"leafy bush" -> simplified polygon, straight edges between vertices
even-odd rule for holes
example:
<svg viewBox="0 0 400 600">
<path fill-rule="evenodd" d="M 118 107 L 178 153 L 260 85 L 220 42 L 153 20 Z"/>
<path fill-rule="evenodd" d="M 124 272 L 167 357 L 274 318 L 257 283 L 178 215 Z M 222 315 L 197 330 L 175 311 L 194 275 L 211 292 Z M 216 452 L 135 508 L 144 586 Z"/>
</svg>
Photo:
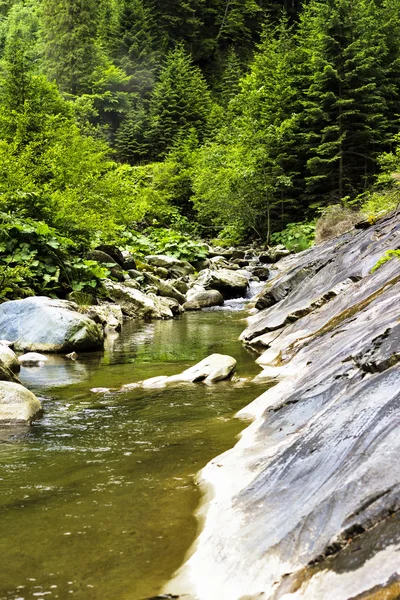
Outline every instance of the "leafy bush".
<svg viewBox="0 0 400 600">
<path fill-rule="evenodd" d="M 44 294 L 52 296 L 63 296 L 70 291 L 93 290 L 99 287 L 101 280 L 108 275 L 108 271 L 94 261 L 86 260 L 73 254 L 78 250 L 72 240 L 62 236 L 54 229 L 50 227 L 44 222 L 31 219 L 22 219 L 6 213 L 0 213 L 0 281 L 1 285 L 0 298 L 7 299 L 37 294 Z"/>
<path fill-rule="evenodd" d="M 145 231 L 144 233 L 134 232 L 127 234 L 127 240 L 126 249 L 133 253 L 137 257 L 143 257 L 149 254 L 166 254 L 189 262 L 204 258 L 208 255 L 208 249 L 201 241 L 195 240 L 187 235 L 165 228 L 159 228 Z"/>
<path fill-rule="evenodd" d="M 271 242 L 274 244 L 282 244 L 289 250 L 295 252 L 299 252 L 313 246 L 316 225 L 315 221 L 305 221 L 307 222 L 290 223 L 281 231 L 271 234 Z"/>
</svg>

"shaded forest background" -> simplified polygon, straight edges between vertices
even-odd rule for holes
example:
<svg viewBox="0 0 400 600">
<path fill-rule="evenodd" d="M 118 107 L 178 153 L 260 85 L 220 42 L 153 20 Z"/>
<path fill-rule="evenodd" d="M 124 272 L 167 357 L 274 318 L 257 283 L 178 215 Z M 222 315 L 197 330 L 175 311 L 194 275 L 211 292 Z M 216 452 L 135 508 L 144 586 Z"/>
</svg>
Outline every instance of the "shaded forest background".
<svg viewBox="0 0 400 600">
<path fill-rule="evenodd" d="M 299 249 L 312 240 L 314 219 L 333 205 L 349 214 L 356 209 L 373 218 L 396 205 L 400 113 L 400 0 L 285 0 L 1 0 L 0 5 L 0 275 L 1 297 L 12 297 L 16 288 L 51 293 L 63 289 L 95 287 L 104 274 L 100 268 L 83 259 L 87 249 L 102 243 L 116 243 L 136 251 L 165 247 L 166 242 L 188 248 L 195 237 L 217 238 L 219 245 L 258 239 L 263 242 L 299 240 Z"/>
</svg>

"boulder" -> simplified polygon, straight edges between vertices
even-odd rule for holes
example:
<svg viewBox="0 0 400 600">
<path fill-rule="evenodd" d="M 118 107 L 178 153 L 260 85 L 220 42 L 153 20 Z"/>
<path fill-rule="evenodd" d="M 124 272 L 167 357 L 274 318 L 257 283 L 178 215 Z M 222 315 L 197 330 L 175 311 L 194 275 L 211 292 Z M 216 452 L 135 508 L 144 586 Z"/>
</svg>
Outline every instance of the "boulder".
<svg viewBox="0 0 400 600">
<path fill-rule="evenodd" d="M 244 296 L 248 287 L 248 279 L 243 274 L 226 269 L 221 269 L 217 271 L 206 270 L 201 273 L 197 281 L 197 283 L 203 286 L 207 290 L 216 289 L 222 294 L 225 299 L 235 298 Z"/>
<path fill-rule="evenodd" d="M 0 381 L 10 381 L 14 382 L 19 383 L 19 379 L 18 378 L 13 371 L 10 370 L 7 366 L 3 364 L 1 360 L 0 361 Z"/>
<path fill-rule="evenodd" d="M 44 355 L 39 353 L 33 352 L 29 352 L 18 357 L 18 363 L 23 366 L 36 366 L 41 365 L 48 361 L 48 358 Z"/>
<path fill-rule="evenodd" d="M 197 302 L 193 301 L 189 301 L 185 302 L 182 308 L 186 311 L 200 311 L 202 308 Z"/>
<path fill-rule="evenodd" d="M 151 255 L 146 257 L 145 261 L 146 260 L 148 264 L 154 267 L 161 267 L 167 269 L 170 275 L 175 277 L 179 277 L 187 275 L 194 273 L 194 267 L 189 263 L 185 261 L 182 261 L 174 257 L 166 255 Z"/>
<path fill-rule="evenodd" d="M 78 312 L 77 305 L 66 300 L 57 300 L 46 297 L 32 297 L 24 299 L 6 302 L 0 305 L 0 337 L 5 337 L 14 340 L 15 350 L 50 352 L 66 352 L 74 350 L 84 351 L 97 349 L 103 346 L 103 333 L 102 328 L 85 315 Z"/>
<path fill-rule="evenodd" d="M 269 269 L 265 266 L 256 266 L 251 269 L 253 276 L 258 278 L 261 281 L 265 281 L 269 279 L 270 273 Z"/>
<path fill-rule="evenodd" d="M 102 244 L 102 245 L 97 246 L 96 250 L 104 253 L 112 258 L 114 262 L 115 262 L 122 267 L 124 266 L 125 258 L 124 253 L 117 246 L 113 245 Z M 136 267 L 131 267 L 134 268 Z"/>
<path fill-rule="evenodd" d="M 216 306 L 220 306 L 224 304 L 224 299 L 222 295 L 219 291 L 214 289 L 208 290 L 198 290 L 194 288 L 188 291 L 187 298 L 188 303 L 194 303 L 201 308 Z"/>
<path fill-rule="evenodd" d="M 39 416 L 42 410 L 41 403 L 35 395 L 20 384 L 14 382 L 4 381 L 0 381 L 0 422 L 6 423 L 21 422 L 29 423 L 35 418 Z"/>
<path fill-rule="evenodd" d="M 86 313 L 89 317 L 97 322 L 101 323 L 102 327 L 107 329 L 116 331 L 120 331 L 123 323 L 123 316 L 121 306 L 114 304 L 105 303 L 95 306 L 91 306 Z"/>
<path fill-rule="evenodd" d="M 209 269 L 214 270 L 225 269 L 238 270 L 239 266 L 236 264 L 231 263 L 226 260 L 223 256 L 215 256 L 210 259 L 209 263 Z"/>
<path fill-rule="evenodd" d="M 126 286 L 126 284 L 114 282 L 107 280 L 104 283 L 104 288 L 109 299 L 117 303 L 121 306 L 122 312 L 129 317 L 151 319 L 164 319 L 173 317 L 171 310 L 162 302 L 161 298 L 151 297 L 138 290 Z"/>
<path fill-rule="evenodd" d="M 125 271 L 133 270 L 136 270 L 136 261 L 133 255 L 128 251 L 122 251 L 122 255 L 123 261 L 121 265 Z"/>
<path fill-rule="evenodd" d="M 124 281 L 124 274 L 121 265 L 116 262 L 113 257 L 106 253 L 102 251 L 97 249 L 92 251 L 88 253 L 87 258 L 105 266 L 110 271 L 110 275 L 119 281 Z"/>
<path fill-rule="evenodd" d="M 185 295 L 187 292 L 189 288 L 188 284 L 184 281 L 181 279 L 177 279 L 179 280 L 174 280 L 174 286 L 181 294 Z"/>
<path fill-rule="evenodd" d="M 181 305 L 185 303 L 186 299 L 184 295 L 180 292 L 171 284 L 165 281 L 161 280 L 154 275 L 150 273 L 145 273 L 145 278 L 148 282 L 156 287 L 159 295 L 165 297 L 169 298 L 173 298 L 178 301 Z"/>
<path fill-rule="evenodd" d="M 269 263 L 271 264 L 277 262 L 281 259 L 285 257 L 290 255 L 291 253 L 286 247 L 282 245 L 278 245 L 267 250 L 268 251 L 262 252 L 259 256 L 259 261 L 264 264 L 265 263 Z"/>
<path fill-rule="evenodd" d="M 140 387 L 146 389 L 156 389 L 164 387 L 171 384 L 194 383 L 198 383 L 213 384 L 230 378 L 236 367 L 237 362 L 232 356 L 217 354 L 212 354 L 195 365 L 176 375 L 170 376 L 158 376 L 139 382 L 125 385 L 121 388 L 123 391 Z"/>
<path fill-rule="evenodd" d="M 15 353 L 6 345 L 0 343 L 0 361 L 3 365 L 9 369 L 14 372 L 18 372 L 20 367 L 19 368 L 19 364 L 18 359 Z"/>
</svg>

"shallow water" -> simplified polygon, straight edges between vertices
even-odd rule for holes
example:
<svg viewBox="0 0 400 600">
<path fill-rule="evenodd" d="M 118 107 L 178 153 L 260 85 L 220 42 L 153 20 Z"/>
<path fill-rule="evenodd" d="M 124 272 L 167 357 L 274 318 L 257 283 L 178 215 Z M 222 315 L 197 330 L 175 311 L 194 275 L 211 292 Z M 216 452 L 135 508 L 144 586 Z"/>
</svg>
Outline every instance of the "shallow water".
<svg viewBox="0 0 400 600">
<path fill-rule="evenodd" d="M 195 510 L 200 498 L 194 475 L 213 457 L 232 446 L 244 423 L 233 418 L 234 413 L 262 392 L 259 385 L 243 382 L 223 382 L 211 387 L 200 384 L 165 390 L 94 394 L 90 388 L 115 387 L 157 375 L 177 373 L 214 352 L 230 354 L 238 360 L 238 374 L 242 379 L 259 373 L 253 357 L 236 341 L 244 326 L 242 312 L 227 310 L 187 313 L 179 320 L 148 323 L 128 322 L 121 333 L 108 337 L 104 353 L 82 354 L 75 363 L 63 357 L 51 357 L 45 367 L 21 370 L 21 381 L 42 398 L 45 414 L 30 430 L 1 431 L 0 436 L 0 551 L 1 558 L 0 599 L 39 599 L 138 600 L 155 594 L 181 563 L 196 534 Z"/>
</svg>

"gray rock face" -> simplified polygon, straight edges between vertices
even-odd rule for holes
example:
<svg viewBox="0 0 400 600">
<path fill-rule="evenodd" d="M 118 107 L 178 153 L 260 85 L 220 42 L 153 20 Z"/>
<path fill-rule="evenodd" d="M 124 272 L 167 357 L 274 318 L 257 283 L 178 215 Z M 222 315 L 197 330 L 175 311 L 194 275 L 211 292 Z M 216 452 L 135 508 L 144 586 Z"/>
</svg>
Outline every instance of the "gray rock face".
<svg viewBox="0 0 400 600">
<path fill-rule="evenodd" d="M 136 318 L 155 319 L 165 319 L 174 317 L 172 312 L 162 298 L 150 297 L 139 290 L 128 287 L 124 284 L 105 280 L 104 287 L 109 298 L 120 305 L 123 313 L 128 316 Z"/>
<path fill-rule="evenodd" d="M 150 255 L 145 258 L 146 262 L 150 265 L 155 267 L 159 267 L 167 269 L 170 274 L 175 277 L 179 277 L 187 275 L 194 273 L 194 269 L 192 265 L 188 262 L 182 261 L 174 257 L 166 255 Z"/>
<path fill-rule="evenodd" d="M 103 333 L 101 327 L 86 316 L 79 313 L 75 304 L 64 300 L 55 300 L 45 297 L 34 297 L 20 300 L 6 302 L 0 305 L 0 337 L 5 337 L 14 341 L 15 350 L 50 352 L 67 352 L 73 350 L 92 350 L 102 347 L 103 341 Z"/>
<path fill-rule="evenodd" d="M 259 361 L 264 368 L 266 381 L 273 378 L 278 382 L 238 414 L 254 419 L 233 449 L 209 463 L 202 473 L 203 484 L 212 487 L 213 493 L 204 528 L 194 552 L 181 573 L 166 589 L 171 592 L 189 591 L 199 600 L 261 598 L 268 600 L 352 600 L 364 598 L 396 598 L 398 594 L 400 531 L 400 439 L 398 433 L 400 422 L 400 360 L 399 341 L 400 272 L 398 259 L 393 259 L 374 272 L 369 271 L 387 248 L 399 246 L 399 222 L 392 218 L 387 218 L 369 229 L 328 242 L 299 257 L 299 264 L 291 263 L 290 274 L 282 273 L 269 291 L 280 290 L 281 300 L 250 319 L 251 325 L 243 337 L 254 345 L 257 341 L 266 349 Z M 303 268 L 308 271 L 307 280 L 293 279 Z"/>
<path fill-rule="evenodd" d="M 290 255 L 290 251 L 286 249 L 282 244 L 277 246 L 273 247 L 259 255 L 259 261 L 265 264 L 274 263 L 285 257 Z"/>
<path fill-rule="evenodd" d="M 37 397 L 31 392 L 21 385 L 17 383 L 5 381 L 0 381 L 0 423 L 11 423 L 20 422 L 29 423 L 35 418 L 40 415 L 42 409 L 41 404 Z"/>
<path fill-rule="evenodd" d="M 224 299 L 221 293 L 217 290 L 205 290 L 203 291 L 195 289 L 189 291 L 187 295 L 187 301 L 196 304 L 201 308 L 216 306 L 222 306 L 224 303 Z"/>
<path fill-rule="evenodd" d="M 217 271 L 206 270 L 201 273 L 197 281 L 198 284 L 202 286 L 207 290 L 211 290 L 213 289 L 219 291 L 225 299 L 235 298 L 244 296 L 248 287 L 248 278 L 239 272 L 232 271 L 227 269 L 221 269 Z"/>
</svg>

